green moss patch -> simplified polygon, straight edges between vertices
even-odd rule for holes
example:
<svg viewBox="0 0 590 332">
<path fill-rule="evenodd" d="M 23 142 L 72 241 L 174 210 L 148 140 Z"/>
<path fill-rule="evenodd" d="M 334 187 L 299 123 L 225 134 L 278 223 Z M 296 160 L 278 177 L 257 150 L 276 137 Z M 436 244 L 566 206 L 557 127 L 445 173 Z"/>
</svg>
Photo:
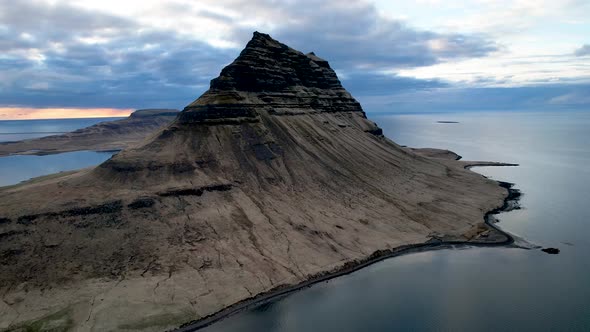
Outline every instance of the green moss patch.
<svg viewBox="0 0 590 332">
<path fill-rule="evenodd" d="M 73 326 L 73 321 L 71 317 L 71 308 L 67 308 L 57 312 L 43 317 L 37 320 L 34 320 L 22 323 L 15 327 L 11 328 L 5 331 L 16 332 L 55 332 L 70 331 Z"/>
</svg>

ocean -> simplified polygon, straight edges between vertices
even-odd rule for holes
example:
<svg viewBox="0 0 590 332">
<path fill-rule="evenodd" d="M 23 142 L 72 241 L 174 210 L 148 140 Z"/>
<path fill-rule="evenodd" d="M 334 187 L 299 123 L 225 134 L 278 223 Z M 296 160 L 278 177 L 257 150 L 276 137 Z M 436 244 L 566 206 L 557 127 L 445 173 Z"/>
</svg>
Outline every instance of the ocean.
<svg viewBox="0 0 590 332">
<path fill-rule="evenodd" d="M 78 118 L 74 119 L 51 119 L 29 120 L 0 120 L 0 142 L 15 141 L 40 137 L 68 132 L 93 125 L 100 122 L 117 120 L 123 118 Z"/>
<path fill-rule="evenodd" d="M 12 185 L 36 177 L 66 171 L 84 168 L 99 164 L 111 157 L 113 153 L 109 152 L 79 151 L 45 156 L 19 155 L 0 157 L 0 186 Z M 15 141 L 59 134 L 90 126 L 99 122 L 116 120 L 121 118 L 86 118 L 82 119 L 60 119 L 38 120 L 16 120 L 0 121 L 0 142 Z"/>
<path fill-rule="evenodd" d="M 369 114 L 383 129 L 386 136 L 402 145 L 449 149 L 463 156 L 464 160 L 482 160 L 518 163 L 520 167 L 481 167 L 474 170 L 492 178 L 513 183 L 523 192 L 520 209 L 498 215 L 499 227 L 540 247 L 557 247 L 562 251 L 557 255 L 548 255 L 538 249 L 494 248 L 462 248 L 416 253 L 385 260 L 351 274 L 328 281 L 239 313 L 208 327 L 202 331 L 392 331 L 397 330 L 442 331 L 554 330 L 587 331 L 590 324 L 590 240 L 586 234 L 590 221 L 588 202 L 590 195 L 590 112 L 504 112 L 491 112 L 416 114 Z M 111 155 L 85 151 L 47 156 L 12 156 L 0 158 L 0 185 L 12 184 L 26 178 L 100 163 Z M 0 120 L 0 137 L 24 137 L 19 135 L 43 135 L 45 131 L 63 131 L 75 129 L 97 120 L 84 119 L 10 123 Z M 33 171 L 23 171 L 31 167 L 39 167 Z M 453 121 L 458 123 L 441 123 L 437 121 Z"/>
</svg>

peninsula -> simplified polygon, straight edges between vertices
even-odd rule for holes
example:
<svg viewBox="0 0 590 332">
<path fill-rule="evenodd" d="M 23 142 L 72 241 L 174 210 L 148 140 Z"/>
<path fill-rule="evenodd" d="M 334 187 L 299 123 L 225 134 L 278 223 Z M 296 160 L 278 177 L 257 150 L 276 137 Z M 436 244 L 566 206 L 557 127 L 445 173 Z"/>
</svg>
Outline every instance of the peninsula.
<svg viewBox="0 0 590 332">
<path fill-rule="evenodd" d="M 140 142 L 152 133 L 173 121 L 178 113 L 178 110 L 168 109 L 145 109 L 135 111 L 127 118 L 114 121 L 101 122 L 92 126 L 76 130 L 69 133 L 11 142 L 0 142 L 0 157 L 8 155 L 20 154 L 37 155 L 43 155 L 84 150 L 92 150 L 99 151 L 124 149 Z"/>
</svg>

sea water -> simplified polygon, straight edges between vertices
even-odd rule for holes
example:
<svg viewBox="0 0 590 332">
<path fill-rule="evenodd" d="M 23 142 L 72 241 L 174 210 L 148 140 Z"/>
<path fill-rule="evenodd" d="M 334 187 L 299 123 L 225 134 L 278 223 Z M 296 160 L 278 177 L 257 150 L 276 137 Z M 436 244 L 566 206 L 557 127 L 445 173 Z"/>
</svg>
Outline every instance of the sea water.
<svg viewBox="0 0 590 332">
<path fill-rule="evenodd" d="M 79 169 L 99 164 L 111 157 L 114 152 L 77 151 L 43 156 L 27 155 L 16 155 L 0 157 L 0 186 L 12 185 L 36 177 L 66 171 Z M 95 124 L 99 122 L 115 120 L 121 118 L 92 118 L 88 119 L 65 119 L 0 121 L 0 142 L 28 139 L 68 132 Z"/>
</svg>

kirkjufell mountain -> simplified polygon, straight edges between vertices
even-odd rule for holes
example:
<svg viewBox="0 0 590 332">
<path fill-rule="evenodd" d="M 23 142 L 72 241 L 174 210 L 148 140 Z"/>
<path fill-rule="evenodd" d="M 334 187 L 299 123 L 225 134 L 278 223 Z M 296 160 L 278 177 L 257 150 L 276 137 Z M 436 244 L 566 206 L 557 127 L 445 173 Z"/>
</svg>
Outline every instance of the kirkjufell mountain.
<svg viewBox="0 0 590 332">
<path fill-rule="evenodd" d="M 3 299 L 0 303 L 0 328 L 16 328 L 48 323 L 83 330 L 166 330 L 207 316 L 258 294 L 299 284 L 322 274 L 337 271 L 400 246 L 449 239 L 470 241 L 503 240 L 483 222 L 485 213 L 500 206 L 508 193 L 495 182 L 463 168 L 467 164 L 449 159 L 428 157 L 404 148 L 383 136 L 380 128 L 367 118 L 361 106 L 343 87 L 328 62 L 311 53 L 303 54 L 261 33 L 256 33 L 236 60 L 222 70 L 220 76 L 212 80 L 210 89 L 188 106 L 169 125 L 135 147 L 124 150 L 96 168 L 50 177 L 0 190 L 0 283 Z"/>
</svg>

